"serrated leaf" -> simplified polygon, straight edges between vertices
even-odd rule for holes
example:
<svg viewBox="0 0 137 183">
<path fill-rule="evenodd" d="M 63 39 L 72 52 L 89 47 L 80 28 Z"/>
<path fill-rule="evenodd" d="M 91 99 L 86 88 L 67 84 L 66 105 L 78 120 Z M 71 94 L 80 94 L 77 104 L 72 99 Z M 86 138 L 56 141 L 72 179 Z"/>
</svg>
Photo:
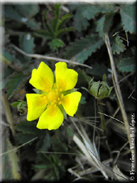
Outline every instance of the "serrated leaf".
<svg viewBox="0 0 137 183">
<path fill-rule="evenodd" d="M 136 14 L 136 4 L 129 4 L 129 3 L 125 5 L 120 8 L 120 12 L 122 24 L 124 29 L 126 32 L 130 32 L 131 34 L 136 32 L 136 18 L 135 20 Z"/>
<path fill-rule="evenodd" d="M 74 18 L 74 26 L 79 32 L 83 29 L 84 30 L 89 26 L 89 22 L 86 20 L 94 19 L 96 15 L 100 13 L 113 12 L 115 9 L 115 5 L 109 4 L 97 5 L 85 4 L 83 5 L 79 5 L 77 9 L 76 8 L 76 12 Z"/>
<path fill-rule="evenodd" d="M 15 55 L 12 55 L 5 50 L 3 51 L 3 53 L 2 53 L 3 55 L 6 58 L 5 63 L 7 61 L 7 64 L 9 65 L 14 63 L 21 64 L 20 60 L 15 57 Z M 12 61 L 10 62 L 10 61 Z M 12 62 L 12 63 L 11 63 Z"/>
<path fill-rule="evenodd" d="M 35 46 L 34 42 L 34 38 L 33 37 L 32 38 L 30 34 L 26 34 L 24 35 L 20 35 L 19 39 L 20 47 L 21 49 L 27 53 L 31 54 L 32 52 L 33 54 L 33 50 Z"/>
<path fill-rule="evenodd" d="M 131 58 L 125 58 L 121 59 L 118 65 L 119 70 L 123 72 L 134 72 L 136 68 L 136 64 L 135 59 L 134 57 L 129 57 Z"/>
<path fill-rule="evenodd" d="M 13 6 L 9 5 L 5 5 L 4 8 L 4 17 L 8 19 L 17 21 L 21 21 L 22 15 L 13 8 Z"/>
<path fill-rule="evenodd" d="M 48 41 L 48 39 L 52 39 L 53 37 L 52 33 L 47 32 L 43 30 L 39 30 L 37 31 L 33 34 L 39 37 L 46 38 Z"/>
<path fill-rule="evenodd" d="M 54 17 L 51 22 L 51 27 L 53 32 L 55 33 L 57 31 L 58 23 L 58 19 L 59 21 L 58 17 Z"/>
<path fill-rule="evenodd" d="M 7 93 L 8 99 L 9 99 L 16 93 L 17 93 L 20 88 L 24 85 L 26 84 L 24 83 L 28 80 L 29 76 L 25 75 L 21 72 L 19 73 L 12 73 L 14 74 L 10 76 L 8 80 L 7 85 L 8 90 Z"/>
<path fill-rule="evenodd" d="M 76 40 L 76 42 L 72 43 L 67 49 L 65 53 L 64 52 L 65 57 L 69 59 L 72 58 L 76 60 L 81 63 L 85 63 L 83 62 L 93 53 L 103 45 L 104 41 L 95 34 L 91 34 L 93 35 L 88 35 L 87 37 L 80 40 Z"/>
<path fill-rule="evenodd" d="M 26 23 L 26 26 L 32 30 L 39 30 L 40 28 L 41 23 L 39 22 L 35 22 L 37 21 L 33 18 L 29 19 Z"/>
<path fill-rule="evenodd" d="M 103 37 L 104 33 L 109 32 L 110 29 L 113 23 L 113 18 L 116 13 L 117 12 L 110 12 L 108 13 L 107 13 L 98 20 L 97 23 L 96 31 L 99 32 L 100 37 Z"/>
<path fill-rule="evenodd" d="M 23 121 L 19 123 L 18 123 L 16 127 L 17 131 L 24 133 L 25 135 L 28 134 L 34 134 L 36 137 L 36 135 L 40 135 L 41 134 L 40 129 L 39 131 L 36 127 L 36 123 L 33 122 Z"/>
<path fill-rule="evenodd" d="M 58 30 L 56 34 L 55 33 L 55 37 L 58 37 L 56 38 L 60 37 L 68 32 L 73 31 L 75 31 L 75 28 L 71 27 L 67 28 L 66 28 Z"/>
<path fill-rule="evenodd" d="M 100 37 L 103 37 L 104 32 L 103 31 L 103 27 L 105 19 L 105 16 L 101 17 L 97 22 L 97 24 L 96 31 L 99 32 Z"/>
<path fill-rule="evenodd" d="M 54 10 L 54 15 L 55 17 L 59 17 L 61 8 L 61 4 L 57 3 L 56 5 L 55 3 Z"/>
<path fill-rule="evenodd" d="M 123 40 L 120 39 L 120 36 L 116 36 L 116 37 L 112 45 L 112 50 L 113 54 L 119 54 L 125 50 L 126 50 L 126 48 L 124 44 L 123 45 Z"/>
<path fill-rule="evenodd" d="M 94 18 L 96 14 L 100 12 L 99 7 L 97 5 L 93 5 L 87 4 L 82 6 L 82 11 L 81 12 L 82 16 L 88 19 L 89 20 Z"/>
<path fill-rule="evenodd" d="M 63 47 L 64 46 L 64 42 L 60 39 L 53 39 L 52 41 L 48 43 L 50 47 L 53 51 L 57 50 L 59 47 Z"/>
<path fill-rule="evenodd" d="M 64 28 L 63 27 L 72 16 L 71 14 L 67 14 L 65 15 L 59 20 L 58 25 L 58 29 Z"/>
<path fill-rule="evenodd" d="M 74 21 L 73 25 L 80 33 L 82 29 L 83 30 L 87 30 L 86 29 L 89 25 L 89 24 L 88 20 L 84 18 L 81 14 L 81 11 L 82 7 L 80 6 L 77 10 L 74 17 Z"/>
<path fill-rule="evenodd" d="M 39 11 L 39 6 L 36 4 L 22 4 L 20 5 L 15 5 L 14 7 L 17 12 L 19 12 L 22 16 L 23 17 L 31 18 L 32 17 L 36 15 Z"/>
</svg>

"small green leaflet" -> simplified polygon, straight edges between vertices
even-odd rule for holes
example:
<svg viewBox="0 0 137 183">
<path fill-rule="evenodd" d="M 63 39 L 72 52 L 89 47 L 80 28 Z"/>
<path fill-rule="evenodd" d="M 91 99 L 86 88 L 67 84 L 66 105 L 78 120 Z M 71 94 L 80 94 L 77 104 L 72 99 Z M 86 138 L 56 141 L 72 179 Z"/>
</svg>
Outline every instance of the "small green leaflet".
<svg viewBox="0 0 137 183">
<path fill-rule="evenodd" d="M 123 72 L 134 72 L 136 68 L 136 64 L 135 59 L 134 57 L 129 57 L 131 58 L 125 58 L 121 59 L 118 65 L 119 70 Z"/>
</svg>

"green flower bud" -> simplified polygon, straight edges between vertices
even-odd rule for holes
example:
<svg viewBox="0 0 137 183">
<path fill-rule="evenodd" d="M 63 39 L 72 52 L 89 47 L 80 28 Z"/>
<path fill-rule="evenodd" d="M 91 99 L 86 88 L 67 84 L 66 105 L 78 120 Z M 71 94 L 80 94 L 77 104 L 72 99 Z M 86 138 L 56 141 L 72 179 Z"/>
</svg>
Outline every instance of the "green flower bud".
<svg viewBox="0 0 137 183">
<path fill-rule="evenodd" d="M 100 81 L 94 82 L 94 78 L 91 79 L 89 83 L 89 86 L 90 94 L 94 96 L 95 98 L 100 100 L 101 99 L 108 97 L 110 95 L 112 88 L 113 87 L 109 87 L 106 81 L 106 77 L 107 76 L 103 75 L 103 81 Z"/>
</svg>

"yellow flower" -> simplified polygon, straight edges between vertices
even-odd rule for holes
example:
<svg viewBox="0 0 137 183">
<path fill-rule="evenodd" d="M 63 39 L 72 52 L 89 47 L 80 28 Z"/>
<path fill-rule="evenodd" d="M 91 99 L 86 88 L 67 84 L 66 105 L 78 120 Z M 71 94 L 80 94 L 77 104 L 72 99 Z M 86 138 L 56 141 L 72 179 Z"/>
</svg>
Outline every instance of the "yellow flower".
<svg viewBox="0 0 137 183">
<path fill-rule="evenodd" d="M 51 69 L 43 62 L 41 62 L 38 68 L 39 69 L 33 69 L 31 78 L 28 82 L 38 90 L 43 92 L 39 93 L 41 94 L 26 94 L 27 101 L 28 107 L 27 120 L 30 121 L 34 120 L 38 118 L 39 118 L 38 125 L 37 123 L 37 128 L 42 129 L 54 130 L 59 128 L 63 122 L 64 118 L 63 110 L 64 112 L 64 109 L 66 113 L 71 116 L 74 116 L 78 108 L 78 105 L 81 98 L 81 93 L 77 91 L 72 90 L 75 86 L 77 82 L 78 77 L 78 73 L 72 69 L 68 69 L 66 63 L 64 62 L 58 62 L 55 66 L 55 78 L 54 80 L 54 75 Z"/>
</svg>

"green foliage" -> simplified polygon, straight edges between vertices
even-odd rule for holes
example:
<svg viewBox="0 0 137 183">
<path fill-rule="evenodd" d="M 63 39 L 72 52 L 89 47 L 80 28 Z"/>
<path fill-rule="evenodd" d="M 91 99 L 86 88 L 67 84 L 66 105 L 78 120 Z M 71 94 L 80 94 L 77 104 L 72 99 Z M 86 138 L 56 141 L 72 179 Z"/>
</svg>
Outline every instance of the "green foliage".
<svg viewBox="0 0 137 183">
<path fill-rule="evenodd" d="M 11 75 L 8 79 L 7 86 L 8 90 L 7 95 L 9 99 L 19 91 L 19 89 L 25 85 L 27 80 L 28 80 L 28 76 L 24 75 L 21 71 L 20 73 L 13 73 L 13 75 Z"/>
<path fill-rule="evenodd" d="M 136 10 L 135 6 L 136 8 L 136 3 L 132 4 L 128 4 L 121 6 L 120 13 L 123 27 L 126 32 L 130 32 L 131 34 L 136 32 L 136 19 L 135 21 L 136 14 Z"/>
<path fill-rule="evenodd" d="M 131 58 L 125 58 L 121 59 L 118 65 L 119 70 L 123 72 L 134 72 L 136 68 L 136 64 L 135 59 L 134 57 L 129 57 Z"/>
<path fill-rule="evenodd" d="M 22 24 L 26 24 L 26 26 L 33 30 L 36 30 L 40 28 L 40 24 L 39 22 L 37 23 L 34 18 L 31 17 L 34 17 L 39 11 L 39 6 L 35 4 L 36 5 L 30 4 L 26 5 L 6 5 L 4 9 L 4 17 L 8 19 L 10 21 L 17 21 L 17 24 L 21 23 L 20 24 L 20 25 Z"/>
<path fill-rule="evenodd" d="M 30 36 L 32 35 L 29 34 L 24 34 L 26 35 L 21 35 L 19 38 L 19 40 L 20 48 L 27 53 L 31 54 L 32 52 L 33 54 L 33 50 L 35 46 L 34 42 L 34 38 Z"/>
<path fill-rule="evenodd" d="M 108 70 L 106 66 L 103 64 L 97 64 L 97 63 L 91 66 L 95 69 L 88 69 L 86 70 L 88 74 L 96 76 L 99 76 L 101 79 L 103 74 L 108 74 Z"/>
<path fill-rule="evenodd" d="M 45 29 L 47 30 L 40 30 L 35 33 L 36 36 L 42 37 L 47 39 L 48 40 L 52 40 L 49 43 L 50 48 L 54 51 L 58 49 L 59 47 L 63 47 L 64 46 L 64 42 L 59 38 L 68 32 L 76 30 L 75 29 L 71 27 L 67 28 L 64 28 L 65 25 L 72 16 L 73 15 L 67 14 L 60 18 L 61 12 L 61 6 L 60 4 L 56 4 L 54 7 L 54 16 L 50 22 L 47 17 L 48 17 L 49 12 L 46 10 L 45 9 L 44 15 L 45 19 L 44 21 Z"/>
<path fill-rule="evenodd" d="M 123 43 L 122 39 L 120 39 L 120 36 L 116 36 L 116 37 L 113 43 L 112 48 L 113 54 L 120 54 L 120 53 L 125 51 L 126 49 L 125 45 Z"/>
<path fill-rule="evenodd" d="M 69 46 L 64 54 L 67 59 L 74 58 L 72 59 L 76 60 L 81 63 L 84 63 L 85 59 L 86 61 L 88 57 L 91 56 L 92 53 L 96 52 L 96 50 L 100 48 L 103 45 L 104 41 L 97 36 L 99 35 L 93 34 L 92 34 L 80 40 L 77 40 Z"/>
<path fill-rule="evenodd" d="M 44 179 L 50 181 L 59 180 L 61 176 L 65 173 L 65 171 L 64 167 L 58 157 L 54 155 L 47 156 L 43 154 L 42 156 L 41 154 L 41 158 L 44 163 L 45 164 L 34 165 L 33 167 L 36 169 L 45 169 L 48 174 L 44 176 Z M 49 172 L 50 170 L 50 174 Z"/>
<path fill-rule="evenodd" d="M 20 101 L 22 100 L 14 102 L 10 105 L 12 106 L 17 108 L 17 110 L 21 113 L 19 114 L 24 114 L 26 111 L 27 103 L 24 101 Z"/>
<path fill-rule="evenodd" d="M 110 12 L 115 10 L 115 6 L 110 4 L 111 5 L 107 4 L 103 5 L 103 4 L 98 5 L 90 4 L 81 4 L 83 5 L 76 6 L 73 8 L 77 10 L 76 11 L 74 18 L 74 26 L 80 33 L 82 30 L 86 30 L 89 25 L 90 25 L 88 21 L 89 20 L 94 18 L 100 13 Z"/>
<path fill-rule="evenodd" d="M 8 4 L 3 4 L 4 9 L 3 13 L 2 24 L 4 31 L 2 35 L 4 39 L 2 54 L 0 56 L 0 62 L 2 62 L 2 77 L 0 81 L 0 88 L 8 100 L 12 115 L 9 115 L 9 111 L 5 108 L 5 113 L 2 113 L 3 117 L 2 123 L 4 130 L 10 134 L 2 133 L 4 136 L 4 151 L 12 150 L 17 147 L 19 151 L 19 154 L 15 151 L 3 155 L 3 176 L 4 180 L 12 180 L 16 178 L 23 179 L 33 180 L 38 178 L 47 181 L 62 181 L 70 180 L 71 183 L 75 178 L 88 179 L 90 183 L 96 180 L 107 179 L 99 172 L 102 167 L 97 168 L 89 161 L 89 157 L 82 156 L 78 146 L 73 142 L 75 136 L 80 137 L 81 141 L 85 137 L 83 145 L 80 142 L 79 146 L 87 145 L 87 150 L 92 147 L 87 137 L 89 136 L 94 145 L 100 145 L 95 150 L 98 156 L 101 152 L 101 160 L 109 167 L 116 163 L 124 173 L 124 165 L 129 163 L 129 156 L 125 154 L 124 156 L 119 155 L 119 162 L 109 158 L 112 154 L 112 150 L 116 149 L 120 152 L 121 146 L 123 153 L 129 150 L 128 146 L 123 146 L 127 141 L 125 127 L 120 121 L 122 121 L 121 111 L 117 112 L 119 105 L 112 78 L 113 74 L 107 49 L 104 40 L 104 33 L 108 33 L 109 38 L 121 92 L 125 106 L 125 110 L 128 115 L 129 121 L 131 120 L 131 114 L 135 113 L 136 99 L 135 87 L 136 79 L 135 73 L 136 63 L 136 31 L 135 8 L 136 3 L 103 3 L 95 4 L 89 3 L 41 4 Z M 78 81 L 75 90 L 68 90 L 72 92 L 80 91 L 82 96 L 78 110 L 74 117 L 68 117 L 64 109 L 59 106 L 61 111 L 64 112 L 65 118 L 61 127 L 56 130 L 40 130 L 36 127 L 38 119 L 31 122 L 26 120 L 27 110 L 26 93 L 36 93 L 41 94 L 41 90 L 35 89 L 30 85 L 29 81 L 33 69 L 38 67 L 39 63 L 43 61 L 48 64 L 53 71 L 55 70 L 55 61 L 46 59 L 40 60 L 45 56 L 59 58 L 68 59 L 68 68 L 73 68 L 78 74 Z M 102 115 L 105 114 L 104 119 L 106 126 L 106 131 L 105 142 L 102 132 L 101 122 L 98 106 L 102 107 Z M 15 136 L 10 133 L 9 120 L 13 121 L 13 127 L 15 130 Z M 103 166 L 103 172 L 107 171 L 108 181 L 112 178 L 106 167 Z M 28 57 L 25 53 L 19 51 L 17 47 L 26 53 L 34 55 Z M 69 91 L 66 91 L 62 94 L 67 95 Z M 100 103 L 95 100 L 101 99 Z M 94 81 L 90 81 L 94 76 Z M 88 65 L 93 68 L 87 68 Z M 109 143 L 106 145 L 107 139 Z M 47 72 L 44 76 L 47 77 Z M 84 132 L 85 128 L 86 134 Z"/>
<path fill-rule="evenodd" d="M 50 41 L 49 43 L 49 47 L 50 45 L 51 50 L 55 51 L 56 50 L 60 47 L 63 47 L 64 46 L 64 42 L 60 39 L 52 39 L 51 43 Z"/>
</svg>

